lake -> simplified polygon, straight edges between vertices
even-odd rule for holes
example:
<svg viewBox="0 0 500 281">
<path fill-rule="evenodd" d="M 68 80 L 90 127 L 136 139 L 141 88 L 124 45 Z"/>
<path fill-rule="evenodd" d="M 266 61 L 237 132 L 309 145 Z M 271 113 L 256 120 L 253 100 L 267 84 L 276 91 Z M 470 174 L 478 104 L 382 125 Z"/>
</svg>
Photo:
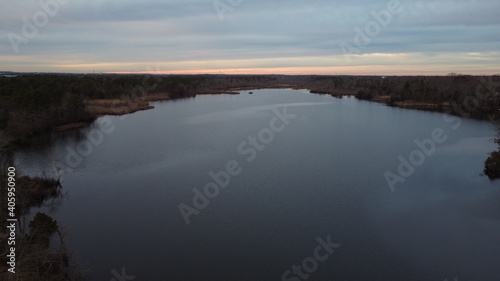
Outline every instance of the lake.
<svg viewBox="0 0 500 281">
<path fill-rule="evenodd" d="M 55 208 L 43 208 L 67 231 L 66 242 L 90 280 L 218 280 L 222 281 L 279 280 L 419 280 L 498 280 L 500 272 L 500 185 L 482 174 L 484 161 L 497 146 L 492 142 L 498 131 L 492 123 L 449 116 L 444 114 L 395 108 L 350 97 L 336 98 L 298 90 L 274 89 L 264 90 L 242 91 L 240 95 L 217 95 L 154 103 L 155 109 L 122 116 L 103 117 L 87 129 L 53 135 L 38 147 L 15 153 L 16 165 L 31 174 L 53 171 L 53 165 L 65 170 L 63 178 L 64 196 Z"/>
</svg>

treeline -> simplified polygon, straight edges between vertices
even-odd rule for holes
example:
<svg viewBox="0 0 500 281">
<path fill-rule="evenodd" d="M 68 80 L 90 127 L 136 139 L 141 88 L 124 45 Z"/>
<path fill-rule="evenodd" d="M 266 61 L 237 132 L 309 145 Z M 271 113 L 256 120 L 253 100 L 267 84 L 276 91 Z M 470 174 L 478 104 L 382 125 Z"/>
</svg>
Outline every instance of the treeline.
<svg viewBox="0 0 500 281">
<path fill-rule="evenodd" d="M 420 108 L 422 104 L 433 105 L 436 110 L 452 109 L 454 104 L 471 103 L 470 97 L 481 93 L 481 99 L 471 101 L 478 103 L 471 117 L 497 116 L 500 108 L 500 99 L 496 94 L 500 89 L 487 85 L 482 77 L 455 74 L 443 77 L 439 76 L 390 76 L 386 77 L 374 76 L 281 75 L 139 75 L 135 74 L 125 75 L 85 75 L 20 75 L 16 77 L 0 77 L 0 148 L 13 141 L 22 142 L 34 134 L 65 124 L 93 120 L 97 117 L 95 112 L 89 111 L 85 105 L 87 100 L 104 99 L 135 99 L 156 94 L 166 94 L 172 99 L 192 97 L 198 94 L 211 94 L 248 88 L 305 88 L 315 93 L 328 94 L 335 96 L 354 95 L 358 98 L 385 102 L 390 105 L 409 107 Z"/>
<path fill-rule="evenodd" d="M 99 116 L 85 108 L 85 101 L 99 99 L 139 99 L 148 95 L 161 94 L 167 94 L 170 99 L 192 97 L 198 94 L 211 94 L 225 91 L 230 88 L 243 87 L 266 87 L 271 86 L 278 80 L 275 76 L 255 75 L 156 75 L 138 74 L 122 75 L 49 75 L 20 75 L 16 77 L 0 77 L 0 148 L 12 142 L 17 143 L 29 142 L 29 137 L 38 133 L 61 125 L 85 121 L 92 121 Z"/>
<path fill-rule="evenodd" d="M 478 77 L 466 75 L 454 77 L 449 76 L 421 77 L 375 77 L 360 79 L 355 85 L 360 89 L 356 97 L 362 99 L 372 99 L 378 96 L 389 96 L 392 103 L 403 101 L 410 101 L 434 103 L 457 102 L 474 93 L 475 89 L 480 83 Z"/>
<path fill-rule="evenodd" d="M 94 120 L 97 116 L 87 111 L 85 105 L 85 100 L 98 99 L 110 99 L 143 95 L 151 93 L 166 92 L 173 98 L 185 97 L 194 89 L 198 87 L 199 81 L 184 77 L 153 77 L 142 75 L 22 75 L 15 77 L 0 77 L 0 138 L 4 138 L 4 144 L 13 139 L 21 142 L 32 135 L 57 126 L 69 123 Z"/>
<path fill-rule="evenodd" d="M 374 77 L 359 79 L 356 85 L 359 89 L 356 97 L 360 99 L 382 101 L 386 101 L 390 105 L 428 109 L 434 108 L 437 110 L 463 115 L 464 110 L 468 113 L 466 117 L 499 119 L 500 99 L 500 76 L 484 77 L 455 74 L 446 76 L 406 77 Z"/>
</svg>

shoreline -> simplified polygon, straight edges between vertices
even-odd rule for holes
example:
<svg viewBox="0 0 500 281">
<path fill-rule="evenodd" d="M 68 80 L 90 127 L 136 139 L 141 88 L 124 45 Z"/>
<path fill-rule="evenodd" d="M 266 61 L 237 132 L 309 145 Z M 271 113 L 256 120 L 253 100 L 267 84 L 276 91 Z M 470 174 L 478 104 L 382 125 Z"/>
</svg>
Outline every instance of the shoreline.
<svg viewBox="0 0 500 281">
<path fill-rule="evenodd" d="M 105 116 L 120 116 L 154 108 L 149 102 L 176 100 L 166 93 L 156 93 L 137 98 L 91 99 L 84 101 L 84 105 L 87 111 L 97 118 Z M 327 90 L 322 87 L 306 86 L 302 86 L 295 84 L 278 84 L 280 85 L 258 87 L 252 86 L 230 87 L 225 88 L 200 90 L 196 91 L 187 96 L 195 97 L 199 95 L 239 95 L 241 91 L 259 90 L 268 89 L 278 89 L 307 90 L 312 94 L 327 94 L 333 97 L 350 96 L 356 96 L 355 90 L 340 90 L 342 89 Z M 93 123 L 95 119 L 90 120 L 81 120 L 51 127 L 41 132 L 35 133 L 34 135 L 42 133 L 47 131 L 64 132 L 83 128 Z M 0 149 L 1 150 L 8 150 L 11 146 L 15 146 L 21 139 L 5 138 Z"/>
<path fill-rule="evenodd" d="M 242 87 L 231 87 L 216 89 L 208 89 L 190 92 L 183 97 L 173 98 L 168 94 L 162 93 L 152 94 L 138 98 L 128 98 L 124 97 L 111 99 L 89 99 L 84 101 L 85 106 L 94 116 L 98 117 L 111 115 L 116 116 L 131 114 L 139 111 L 152 109 L 156 108 L 150 102 L 174 100 L 199 95 L 236 95 L 241 93 L 238 91 L 247 91 L 267 89 L 279 89 L 308 90 L 311 94 L 330 95 L 333 97 L 352 96 L 359 100 L 364 100 L 384 104 L 388 106 L 406 109 L 413 109 L 431 112 L 449 113 L 453 108 L 450 103 L 441 103 L 421 102 L 409 100 L 391 102 L 391 96 L 377 95 L 370 99 L 364 99 L 359 97 L 357 90 L 337 89 L 328 89 L 325 87 L 319 86 L 291 84 L 278 84 L 280 85 L 257 87 L 246 86 Z M 90 119 L 49 127 L 44 131 L 33 134 L 35 135 L 47 132 L 64 132 L 83 128 L 95 122 L 95 119 Z M 19 139 L 13 139 L 8 135 L 2 136 L 3 132 L 0 130 L 0 154 L 3 150 L 2 144 L 6 142 L 7 144 L 5 149 L 15 151 L 19 149 Z M 461 116 L 468 119 L 479 119 L 471 116 Z M 484 121 L 495 123 L 493 119 Z M 31 143 L 27 143 L 31 146 L 37 144 Z"/>
<path fill-rule="evenodd" d="M 445 113 L 447 110 L 453 108 L 448 102 L 442 103 L 435 103 L 419 102 L 410 100 L 404 101 L 399 101 L 391 103 L 390 96 L 377 96 L 371 99 L 359 99 L 363 100 L 380 103 L 390 106 L 406 109 L 412 109 L 428 111 L 437 112 L 441 112 Z"/>
<path fill-rule="evenodd" d="M 200 95 L 239 95 L 241 91 L 259 90 L 268 89 L 279 89 L 308 90 L 311 94 L 330 95 L 333 97 L 352 96 L 358 99 L 374 102 L 405 109 L 412 109 L 445 113 L 447 109 L 451 108 L 450 103 L 443 103 L 439 104 L 409 101 L 395 102 L 391 104 L 390 100 L 390 96 L 377 96 L 371 99 L 361 99 L 357 97 L 355 90 L 346 90 L 338 89 L 328 90 L 316 87 L 307 87 L 289 84 L 280 85 L 265 87 L 254 87 L 250 86 L 236 87 L 232 87 L 225 89 L 218 89 L 198 91 L 193 93 L 193 97 Z M 162 94 L 153 94 L 142 97 L 138 99 L 123 98 L 117 99 L 92 99 L 84 102 L 86 109 L 97 117 L 108 116 L 120 116 L 154 108 L 149 102 L 175 100 L 168 94 L 164 93 Z M 48 131 L 64 132 L 82 128 L 91 124 L 96 120 L 85 120 L 59 125 L 48 129 Z M 5 148 L 17 141 L 15 140 L 7 140 L 2 148 Z"/>
<path fill-rule="evenodd" d="M 41 106 L 35 111 L 28 111 L 20 106 L 17 111 L 0 110 L 0 124 L 4 129 L 0 131 L 0 150 L 30 143 L 30 137 L 48 131 L 64 132 L 85 127 L 99 117 L 109 115 L 123 115 L 155 108 L 150 102 L 196 97 L 196 95 L 236 95 L 243 91 L 267 89 L 281 89 L 306 90 L 313 94 L 328 95 L 334 97 L 351 96 L 361 100 L 376 102 L 395 107 L 453 114 L 457 115 L 462 108 L 456 108 L 469 98 L 473 98 L 479 86 L 491 93 L 495 89 L 487 86 L 485 80 L 481 77 L 463 75 L 440 77 L 428 77 L 396 76 L 392 77 L 362 76 L 264 76 L 216 76 L 212 77 L 200 76 L 161 76 L 160 83 L 148 93 L 144 87 L 132 86 L 149 77 L 133 76 L 101 77 L 103 85 L 96 91 L 89 94 L 84 80 L 88 77 L 63 77 L 65 81 L 53 80 L 59 83 L 59 88 L 64 89 L 66 82 L 71 82 L 78 78 L 77 85 L 81 85 L 80 92 L 65 94 L 61 91 L 61 104 L 54 104 L 57 115 Z M 490 94 L 490 99 L 475 108 L 474 112 L 465 116 L 469 118 L 482 120 L 500 117 L 500 98 Z M 23 119 L 32 120 L 28 125 Z M 21 77 L 16 79 L 21 83 L 23 78 Z M 34 93 L 40 90 L 34 87 Z"/>
<path fill-rule="evenodd" d="M 138 111 L 153 109 L 155 107 L 149 104 L 150 102 L 163 101 L 173 99 L 167 94 L 153 94 L 137 99 L 126 99 L 122 98 L 118 99 L 93 99 L 84 102 L 86 109 L 97 117 L 108 116 L 119 116 L 134 113 Z M 62 132 L 79 129 L 92 124 L 95 120 L 84 122 L 77 122 L 69 123 L 57 126 L 52 129 L 53 131 Z"/>
</svg>

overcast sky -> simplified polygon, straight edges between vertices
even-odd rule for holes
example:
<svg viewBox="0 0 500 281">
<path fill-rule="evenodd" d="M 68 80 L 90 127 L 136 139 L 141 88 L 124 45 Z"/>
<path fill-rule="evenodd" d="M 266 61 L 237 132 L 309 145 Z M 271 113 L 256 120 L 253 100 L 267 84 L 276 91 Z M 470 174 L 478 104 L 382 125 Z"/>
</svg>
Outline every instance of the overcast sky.
<svg viewBox="0 0 500 281">
<path fill-rule="evenodd" d="M 212 73 L 355 74 L 446 74 L 452 72 L 479 74 L 500 73 L 500 0 L 427 0 L 423 1 L 367 0 L 180 0 L 2 0 L 0 14 L 0 70 L 56 72 L 141 72 L 157 70 L 167 73 Z"/>
</svg>

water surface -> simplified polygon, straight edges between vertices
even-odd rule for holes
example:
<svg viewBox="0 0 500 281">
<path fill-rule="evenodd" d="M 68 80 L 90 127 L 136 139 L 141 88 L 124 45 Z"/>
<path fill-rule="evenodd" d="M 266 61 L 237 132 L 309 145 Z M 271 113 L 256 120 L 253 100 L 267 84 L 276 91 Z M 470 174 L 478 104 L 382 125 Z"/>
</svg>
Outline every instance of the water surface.
<svg viewBox="0 0 500 281">
<path fill-rule="evenodd" d="M 154 103 L 155 109 L 120 117 L 104 117 L 112 127 L 71 172 L 64 175 L 65 196 L 58 207 L 50 210 L 50 215 L 69 231 L 67 242 L 91 280 L 109 280 L 115 277 L 111 271 L 123 269 L 138 280 L 282 280 L 283 273 L 314 254 L 318 238 L 330 239 L 341 245 L 308 276 L 308 280 L 454 280 L 497 280 L 500 276 L 500 199 L 499 184 L 482 175 L 483 162 L 495 146 L 492 140 L 497 131 L 491 123 L 464 119 L 457 129 L 443 114 L 394 108 L 351 98 L 336 98 L 291 90 L 257 90 L 253 94 L 205 96 L 182 100 Z M 56 135 L 49 146 L 16 154 L 17 165 L 33 173 L 51 169 L 49 163 L 67 164 L 68 148 L 77 149 L 96 125 L 82 131 Z M 212 180 L 208 173 L 225 170 L 228 161 L 236 161 L 242 171 L 197 215 L 192 215 L 188 226 L 179 210 L 179 204 L 193 205 L 193 188 L 201 189 Z M 441 129 L 447 137 L 404 182 L 396 184 L 392 193 L 384 176 L 387 171 L 397 174 L 400 154 L 405 159 L 418 148 L 414 141 L 430 138 L 434 129 Z M 238 146 L 264 130 L 269 133 L 270 121 L 286 109 L 287 113 L 297 116 L 287 124 L 275 122 L 284 128 L 270 137 L 261 132 L 268 142 L 248 161 L 249 154 L 238 153 Z M 289 274 L 290 281 L 305 280 L 297 275 Z"/>
</svg>

